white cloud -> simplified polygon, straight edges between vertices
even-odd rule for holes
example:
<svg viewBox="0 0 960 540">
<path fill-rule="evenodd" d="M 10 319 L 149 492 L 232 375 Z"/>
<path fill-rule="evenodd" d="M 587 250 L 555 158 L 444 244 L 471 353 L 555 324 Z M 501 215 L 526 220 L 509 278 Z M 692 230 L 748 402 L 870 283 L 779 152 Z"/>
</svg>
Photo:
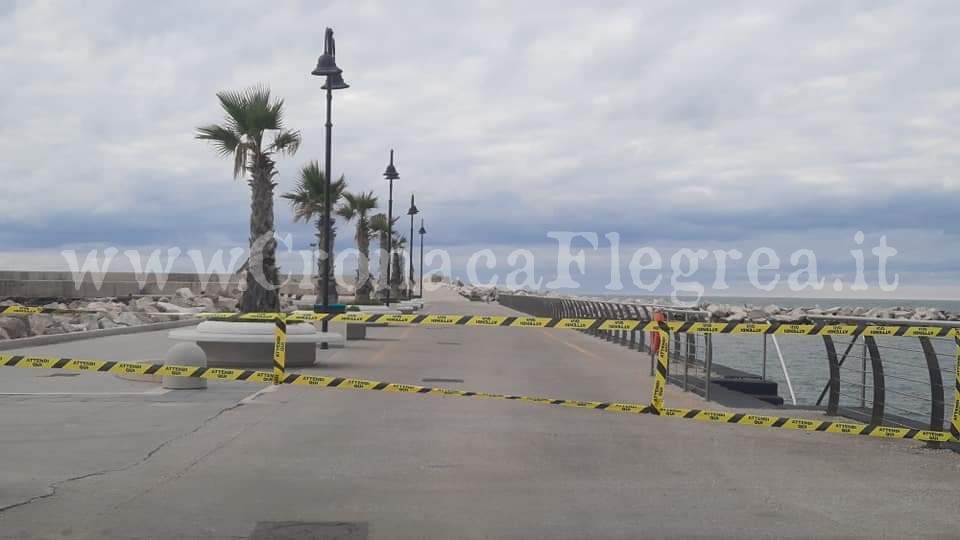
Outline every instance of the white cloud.
<svg viewBox="0 0 960 540">
<path fill-rule="evenodd" d="M 394 3 L 234 2 L 230 8 L 200 2 L 93 2 L 81 9 L 58 2 L 21 2 L 0 13 L 0 75 L 9 94 L 0 103 L 0 143 L 6 150 L 0 169 L 5 196 L 0 199 L 0 221 L 16 245 L 53 248 L 96 240 L 132 247 L 182 243 L 182 237 L 245 239 L 246 185 L 232 181 L 230 165 L 192 137 L 193 127 L 221 118 L 213 93 L 265 81 L 287 102 L 289 126 L 303 131 L 305 143 L 297 157 L 280 159 L 280 190 L 290 189 L 299 165 L 322 154 L 324 101 L 319 80 L 308 74 L 322 46 L 322 28 L 336 28 L 338 60 L 351 89 L 335 94 L 334 169 L 358 189 L 374 189 L 385 199 L 384 167 L 389 147 L 398 148 L 398 207 L 414 190 L 438 243 L 476 242 L 462 235 L 480 230 L 482 240 L 505 245 L 546 238 L 546 230 L 622 229 L 625 242 L 734 239 L 744 241 L 768 231 L 882 227 L 888 211 L 892 229 L 913 231 L 917 237 L 957 232 L 959 220 L 943 206 L 960 190 L 956 176 L 960 74 L 950 69 L 960 58 L 954 36 L 960 14 L 954 3 L 794 2 L 775 3 L 576 2 Z M 289 211 L 278 203 L 278 222 L 289 223 Z M 924 216 L 930 216 L 926 231 L 916 232 Z M 829 244 L 835 235 L 814 235 Z"/>
</svg>

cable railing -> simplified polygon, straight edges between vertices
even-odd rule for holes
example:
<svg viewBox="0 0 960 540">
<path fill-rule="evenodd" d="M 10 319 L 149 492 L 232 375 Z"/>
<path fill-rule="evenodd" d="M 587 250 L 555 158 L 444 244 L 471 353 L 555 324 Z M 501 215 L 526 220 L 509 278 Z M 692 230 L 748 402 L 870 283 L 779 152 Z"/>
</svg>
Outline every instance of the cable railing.
<svg viewBox="0 0 960 540">
<path fill-rule="evenodd" d="M 819 316 L 805 319 L 810 323 L 857 325 L 858 330 L 847 336 L 810 336 L 778 335 L 776 346 L 767 339 L 774 336 L 670 332 L 668 381 L 686 391 L 697 393 L 709 401 L 715 398 L 711 389 L 719 386 L 746 393 L 775 405 L 782 405 L 781 388 L 786 388 L 787 379 L 792 378 L 798 407 L 821 410 L 831 416 L 842 415 L 877 426 L 887 425 L 940 431 L 946 428 L 954 406 L 953 380 L 955 376 L 956 342 L 953 338 L 862 335 L 862 327 L 869 325 L 914 325 L 945 328 L 960 328 L 960 323 Z M 711 322 L 709 313 L 701 310 L 647 304 L 500 294 L 499 303 L 530 315 L 561 318 L 653 320 Z M 654 370 L 656 345 L 661 336 L 640 331 L 606 330 L 583 330 L 583 332 L 649 355 L 651 376 Z"/>
</svg>

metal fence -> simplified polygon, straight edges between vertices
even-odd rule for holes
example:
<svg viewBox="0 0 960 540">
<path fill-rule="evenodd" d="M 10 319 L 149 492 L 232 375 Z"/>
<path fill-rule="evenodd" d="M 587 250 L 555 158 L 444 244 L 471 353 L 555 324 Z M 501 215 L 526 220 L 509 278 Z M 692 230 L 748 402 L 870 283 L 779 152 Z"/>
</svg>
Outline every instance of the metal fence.
<svg viewBox="0 0 960 540">
<path fill-rule="evenodd" d="M 844 416 L 877 426 L 882 425 L 939 431 L 947 428 L 955 399 L 954 391 L 956 343 L 953 338 L 889 336 L 864 336 L 858 331 L 849 336 L 796 336 L 671 333 L 668 382 L 712 400 L 711 389 L 720 386 L 752 395 L 767 402 L 825 411 L 827 415 Z M 708 314 L 703 311 L 648 304 L 636 304 L 501 294 L 498 301 L 503 305 L 534 316 L 589 319 L 608 318 L 612 319 L 708 321 Z M 651 341 L 658 338 L 639 331 L 617 331 L 585 330 L 589 334 L 649 355 L 651 376 L 655 361 Z M 819 317 L 809 319 L 810 323 L 841 323 L 862 326 L 869 324 L 910 324 L 945 327 L 960 327 L 958 323 L 850 318 Z"/>
</svg>

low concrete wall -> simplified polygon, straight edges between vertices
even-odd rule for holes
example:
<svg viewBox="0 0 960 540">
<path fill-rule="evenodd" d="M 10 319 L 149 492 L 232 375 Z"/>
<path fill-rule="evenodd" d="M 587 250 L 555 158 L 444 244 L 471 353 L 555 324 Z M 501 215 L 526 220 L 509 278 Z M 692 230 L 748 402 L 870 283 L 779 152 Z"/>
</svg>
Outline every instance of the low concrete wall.
<svg viewBox="0 0 960 540">
<path fill-rule="evenodd" d="M 170 321 L 126 327 L 120 327 L 79 332 L 73 332 L 61 334 L 35 336 L 24 338 L 8 340 L 0 340 L 0 351 L 19 349 L 26 347 L 31 347 L 48 345 L 118 335 L 132 334 L 170 329 L 195 325 L 199 323 L 199 319 L 186 319 L 188 320 Z"/>
</svg>

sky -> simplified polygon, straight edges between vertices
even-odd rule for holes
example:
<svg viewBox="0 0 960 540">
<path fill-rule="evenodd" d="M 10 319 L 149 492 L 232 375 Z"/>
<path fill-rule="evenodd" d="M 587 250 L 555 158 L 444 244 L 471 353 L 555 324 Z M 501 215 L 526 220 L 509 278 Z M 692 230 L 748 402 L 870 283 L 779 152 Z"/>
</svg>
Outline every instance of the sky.
<svg viewBox="0 0 960 540">
<path fill-rule="evenodd" d="M 322 156 L 325 102 L 320 79 L 309 75 L 322 49 L 324 27 L 336 29 L 337 61 L 351 87 L 334 94 L 333 171 L 346 177 L 352 191 L 375 190 L 385 211 L 388 186 L 382 175 L 391 148 L 396 149 L 395 207 L 403 215 L 414 192 L 428 231 L 426 246 L 450 251 L 454 276 L 465 276 L 470 253 L 489 247 L 498 257 L 498 267 L 478 272 L 483 279 L 508 273 L 507 254 L 521 247 L 536 255 L 536 271 L 548 282 L 560 273 L 555 230 L 598 234 L 597 250 L 581 239 L 586 269 L 572 273 L 584 292 L 608 292 L 612 266 L 623 271 L 623 294 L 642 293 L 628 277 L 631 254 L 646 246 L 662 252 L 665 268 L 678 249 L 741 250 L 744 259 L 727 271 L 730 288 L 715 294 L 790 294 L 783 287 L 767 292 L 750 286 L 745 261 L 760 246 L 774 249 L 786 268 L 793 250 L 814 250 L 828 290 L 800 292 L 814 297 L 855 294 L 829 288 L 834 278 L 852 282 L 856 264 L 850 250 L 864 249 L 868 289 L 855 295 L 960 299 L 960 218 L 954 210 L 960 187 L 960 76 L 959 7 L 951 1 L 607 2 L 426 2 L 318 1 L 218 2 L 36 2 L 0 0 L 0 78 L 7 93 L 0 102 L 0 182 L 0 269 L 67 269 L 61 251 L 182 249 L 225 250 L 248 243 L 249 188 L 232 178 L 232 164 L 194 136 L 194 128 L 223 119 L 214 94 L 263 82 L 285 101 L 287 127 L 302 131 L 303 143 L 297 155 L 278 159 L 278 194 L 293 189 L 299 167 Z M 897 292 L 878 290 L 876 247 L 882 235 L 897 251 L 887 267 L 900 278 Z M 310 225 L 294 224 L 288 206 L 276 201 L 277 232 L 292 235 L 295 250 L 313 242 Z M 352 224 L 341 225 L 337 248 L 352 247 Z M 620 261 L 611 262 L 607 233 L 619 234 Z M 713 281 L 711 255 L 693 275 Z M 287 268 L 299 267 L 299 256 L 280 254 Z"/>
</svg>

